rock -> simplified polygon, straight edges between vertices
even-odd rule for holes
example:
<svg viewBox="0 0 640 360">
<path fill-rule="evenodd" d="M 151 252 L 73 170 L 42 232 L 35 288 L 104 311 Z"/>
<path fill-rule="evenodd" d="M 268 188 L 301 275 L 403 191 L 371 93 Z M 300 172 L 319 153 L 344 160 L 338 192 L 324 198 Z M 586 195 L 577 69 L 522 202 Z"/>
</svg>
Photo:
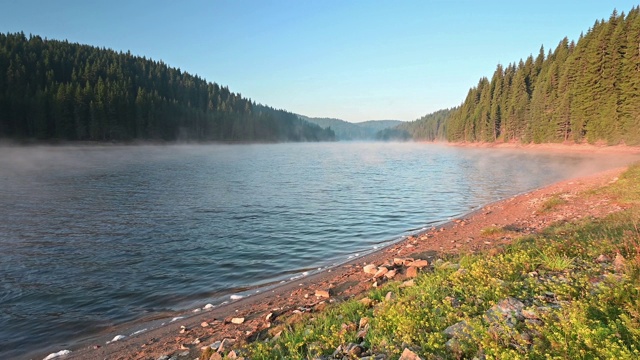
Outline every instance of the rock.
<svg viewBox="0 0 640 360">
<path fill-rule="evenodd" d="M 385 275 L 389 270 L 388 268 L 384 267 L 379 267 L 376 273 L 374 274 L 374 278 L 379 278 Z"/>
<path fill-rule="evenodd" d="M 403 266 L 405 262 L 405 259 L 399 258 L 394 258 L 393 261 L 394 265 L 399 266 Z"/>
<path fill-rule="evenodd" d="M 522 302 L 512 297 L 507 298 L 502 300 L 496 305 L 500 311 L 506 314 L 510 314 L 514 313 L 518 316 L 522 316 L 522 311 L 525 306 Z"/>
<path fill-rule="evenodd" d="M 602 254 L 598 256 L 595 261 L 597 263 L 607 263 L 611 261 L 611 259 L 607 256 L 603 254 Z"/>
<path fill-rule="evenodd" d="M 226 338 L 222 340 L 218 349 L 217 350 L 218 353 L 222 353 L 226 351 L 230 346 L 232 346 L 235 341 L 231 339 Z"/>
<path fill-rule="evenodd" d="M 114 342 L 119 341 L 127 337 L 124 335 L 116 335 L 112 340 L 105 342 L 108 344 Z"/>
<path fill-rule="evenodd" d="M 345 353 L 351 358 L 358 357 L 363 353 L 364 349 L 363 347 L 357 344 L 351 343 L 349 344 L 348 344 L 344 350 Z"/>
<path fill-rule="evenodd" d="M 221 341 L 217 341 L 213 343 L 209 346 L 212 350 L 217 351 L 220 347 L 222 342 Z"/>
<path fill-rule="evenodd" d="M 209 310 L 214 308 L 214 305 L 210 304 L 206 304 L 203 308 L 203 310 Z"/>
<path fill-rule="evenodd" d="M 397 271 L 395 270 L 391 270 L 384 274 L 384 275 L 385 278 L 389 279 L 393 279 L 397 273 Z"/>
<path fill-rule="evenodd" d="M 626 261 L 624 257 L 619 253 L 617 253 L 615 258 L 613 262 L 613 265 L 616 272 L 620 272 L 624 269 Z"/>
<path fill-rule="evenodd" d="M 200 323 L 201 327 L 206 328 L 204 327 L 209 327 L 209 323 L 205 321 L 206 322 L 202 322 L 201 325 Z"/>
<path fill-rule="evenodd" d="M 233 350 L 229 352 L 226 357 L 228 359 L 236 359 L 237 357 L 237 355 L 235 351 Z"/>
<path fill-rule="evenodd" d="M 416 267 L 408 267 L 406 271 L 406 277 L 410 278 L 414 278 L 417 277 L 418 273 L 418 268 Z"/>
<path fill-rule="evenodd" d="M 365 327 L 365 326 L 369 324 L 369 319 L 366 317 L 362 317 L 359 321 L 359 328 L 361 329 Z"/>
<path fill-rule="evenodd" d="M 315 296 L 317 297 L 328 298 L 330 297 L 329 291 L 323 290 L 316 290 L 315 292 Z"/>
<path fill-rule="evenodd" d="M 365 266 L 364 267 L 363 269 L 365 273 L 370 274 L 374 274 L 378 271 L 377 266 L 376 266 L 373 264 L 369 264 Z"/>
<path fill-rule="evenodd" d="M 271 311 L 270 313 L 266 315 L 265 320 L 268 321 L 273 317 L 273 313 Z"/>
<path fill-rule="evenodd" d="M 213 353 L 209 358 L 209 360 L 222 360 L 223 358 L 221 354 L 217 352 L 215 353 Z"/>
<path fill-rule="evenodd" d="M 507 318 L 507 324 L 511 326 L 515 324 L 516 320 L 524 320 L 525 317 L 523 316 L 522 312 L 525 306 L 522 302 L 512 297 L 510 297 L 500 301 L 486 312 L 486 317 L 489 322 L 499 322 L 503 318 Z"/>
<path fill-rule="evenodd" d="M 389 301 L 393 299 L 393 297 L 394 297 L 392 292 L 388 292 L 385 296 L 385 301 Z"/>
<path fill-rule="evenodd" d="M 418 259 L 406 265 L 410 267 L 422 268 L 427 267 L 429 266 L 429 262 L 426 260 Z"/>
<path fill-rule="evenodd" d="M 424 360 L 416 354 L 414 352 L 407 348 L 404 348 L 404 349 L 399 359 L 400 360 Z"/>
<path fill-rule="evenodd" d="M 443 332 L 447 337 L 460 339 L 463 338 L 471 338 L 471 333 L 474 329 L 465 321 L 461 321 L 446 328 Z"/>
<path fill-rule="evenodd" d="M 410 280 L 404 281 L 400 286 L 401 288 L 410 287 L 414 286 L 415 285 L 415 281 L 412 279 Z"/>
<path fill-rule="evenodd" d="M 369 326 L 368 324 L 361 329 L 357 332 L 356 337 L 358 340 L 359 341 L 363 341 L 365 337 L 366 337 L 370 327 Z"/>
<path fill-rule="evenodd" d="M 156 359 L 158 360 L 168 360 L 170 357 L 167 355 L 161 355 L 161 356 Z"/>
<path fill-rule="evenodd" d="M 539 318 L 535 311 L 531 310 L 522 310 L 521 313 L 525 319 L 532 319 L 536 320 L 539 319 Z"/>
<path fill-rule="evenodd" d="M 236 324 L 240 324 L 244 323 L 245 319 L 244 317 L 240 317 L 238 318 L 233 318 L 231 319 L 231 323 Z"/>
<path fill-rule="evenodd" d="M 62 351 L 57 351 L 59 352 L 49 354 L 48 356 L 43 359 L 45 360 L 50 360 L 59 357 L 67 355 L 71 353 L 71 351 L 69 350 L 60 350 Z"/>
</svg>

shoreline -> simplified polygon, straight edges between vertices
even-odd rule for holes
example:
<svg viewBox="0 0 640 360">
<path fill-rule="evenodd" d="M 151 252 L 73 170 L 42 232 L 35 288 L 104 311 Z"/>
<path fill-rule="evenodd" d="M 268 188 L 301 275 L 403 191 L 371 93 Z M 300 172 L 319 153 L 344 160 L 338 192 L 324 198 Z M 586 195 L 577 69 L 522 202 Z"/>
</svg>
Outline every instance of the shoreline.
<svg viewBox="0 0 640 360">
<path fill-rule="evenodd" d="M 130 323 L 116 327 L 119 332 L 102 333 L 74 343 L 65 359 L 103 358 L 118 359 L 145 359 L 170 354 L 189 354 L 189 359 L 199 355 L 201 346 L 225 339 L 233 339 L 240 342 L 247 341 L 271 325 L 265 318 L 270 312 L 275 317 L 300 311 L 320 311 L 327 302 L 339 301 L 363 294 L 372 288 L 371 276 L 362 273 L 363 264 L 380 264 L 399 256 L 430 260 L 456 253 L 475 252 L 510 242 L 512 238 L 493 239 L 489 240 L 480 235 L 483 229 L 500 224 L 520 228 L 519 235 L 535 232 L 550 222 L 558 219 L 544 219 L 543 215 L 531 213 L 531 205 L 557 193 L 573 193 L 604 185 L 616 178 L 626 168 L 618 168 L 590 175 L 566 180 L 486 205 L 458 218 L 382 247 L 362 256 L 284 284 L 278 284 L 266 290 L 210 310 L 197 313 L 184 312 L 184 318 L 169 323 L 170 318 L 163 318 L 147 322 Z M 36 360 L 63 349 L 50 348 L 45 351 L 31 352 L 26 355 Z M 115 335 L 128 335 L 125 339 L 107 344 Z M 245 321 L 238 325 L 230 322 L 233 317 L 244 317 Z M 318 297 L 316 291 L 327 291 L 331 298 Z M 134 333 L 151 324 L 157 327 L 135 334 Z M 181 332 L 181 325 L 188 330 Z M 164 326 L 156 326 L 164 321 Z"/>
<path fill-rule="evenodd" d="M 544 143 L 538 144 L 532 143 L 526 144 L 514 142 L 489 143 L 481 142 L 459 142 L 455 143 L 445 142 L 424 142 L 426 143 L 441 144 L 447 146 L 465 148 L 498 149 L 509 149 L 523 151 L 540 151 L 548 153 L 578 153 L 601 154 L 640 154 L 640 146 L 594 144 L 566 142 L 564 143 Z"/>
</svg>

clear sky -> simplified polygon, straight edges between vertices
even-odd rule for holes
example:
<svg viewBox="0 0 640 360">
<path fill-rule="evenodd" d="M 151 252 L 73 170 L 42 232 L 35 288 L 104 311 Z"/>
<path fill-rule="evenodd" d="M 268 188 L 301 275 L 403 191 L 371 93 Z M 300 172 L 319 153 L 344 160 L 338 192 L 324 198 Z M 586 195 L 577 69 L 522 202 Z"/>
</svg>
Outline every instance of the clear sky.
<svg viewBox="0 0 640 360">
<path fill-rule="evenodd" d="M 334 117 L 354 122 L 376 119 L 413 120 L 433 111 L 459 105 L 481 76 L 490 77 L 498 63 L 506 65 L 538 52 L 541 45 L 553 49 L 564 36 L 574 41 L 598 19 L 607 19 L 614 9 L 626 12 L 639 2 L 615 0 L 548 1 L 409 0 L 387 1 L 309 0 L 230 0 L 170 1 L 0 0 L 0 32 L 19 32 L 120 50 L 158 60 L 229 88 L 259 103 L 313 117 Z"/>
</svg>

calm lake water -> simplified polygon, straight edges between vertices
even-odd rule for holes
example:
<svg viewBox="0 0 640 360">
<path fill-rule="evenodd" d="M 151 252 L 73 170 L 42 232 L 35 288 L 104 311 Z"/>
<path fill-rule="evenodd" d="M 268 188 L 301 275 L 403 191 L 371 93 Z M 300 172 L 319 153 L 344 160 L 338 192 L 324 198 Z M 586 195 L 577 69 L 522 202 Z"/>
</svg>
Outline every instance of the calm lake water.
<svg viewBox="0 0 640 360">
<path fill-rule="evenodd" d="M 404 143 L 324 143 L 318 144 L 205 145 L 199 146 L 123 146 L 0 148 L 0 358 L 19 357 L 32 350 L 53 345 L 65 348 L 70 342 L 113 326 L 168 311 L 182 310 L 227 300 L 235 292 L 250 293 L 258 286 L 277 283 L 372 250 L 404 236 L 464 214 L 484 204 L 566 178 L 618 165 L 626 159 L 615 158 L 467 149 Z"/>
</svg>

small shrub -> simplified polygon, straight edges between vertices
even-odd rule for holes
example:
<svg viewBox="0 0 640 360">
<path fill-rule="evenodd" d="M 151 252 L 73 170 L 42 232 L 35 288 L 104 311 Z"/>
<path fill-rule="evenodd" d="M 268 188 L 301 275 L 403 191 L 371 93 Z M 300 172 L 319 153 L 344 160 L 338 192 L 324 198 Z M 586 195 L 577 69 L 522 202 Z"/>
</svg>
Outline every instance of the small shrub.
<svg viewBox="0 0 640 360">
<path fill-rule="evenodd" d="M 559 206 L 564 204 L 568 202 L 567 201 L 559 196 L 558 195 L 554 195 L 543 203 L 540 210 L 542 212 L 548 212 Z"/>
</svg>

